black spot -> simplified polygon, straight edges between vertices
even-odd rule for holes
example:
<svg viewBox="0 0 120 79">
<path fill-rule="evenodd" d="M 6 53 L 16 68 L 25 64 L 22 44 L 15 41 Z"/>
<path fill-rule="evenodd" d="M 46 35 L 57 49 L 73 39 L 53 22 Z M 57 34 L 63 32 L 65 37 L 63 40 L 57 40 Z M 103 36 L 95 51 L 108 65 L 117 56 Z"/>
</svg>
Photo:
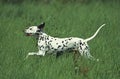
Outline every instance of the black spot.
<svg viewBox="0 0 120 79">
<path fill-rule="evenodd" d="M 86 50 L 90 48 L 88 47 L 87 45 L 85 48 Z"/>
<path fill-rule="evenodd" d="M 47 41 L 44 42 L 47 43 Z"/>
<path fill-rule="evenodd" d="M 51 43 L 49 43 L 49 47 L 50 45 L 52 47 Z"/>
<path fill-rule="evenodd" d="M 56 43 L 57 45 L 59 44 L 57 43 Z"/>
<path fill-rule="evenodd" d="M 64 41 L 61 42 L 64 43 Z"/>
<path fill-rule="evenodd" d="M 47 47 L 50 51 L 50 46 L 48 46 Z"/>
<path fill-rule="evenodd" d="M 55 49 L 53 47 L 50 49 Z"/>
<path fill-rule="evenodd" d="M 56 39 L 55 38 L 55 40 L 56 40 Z"/>
<path fill-rule="evenodd" d="M 64 43 L 63 46 L 65 47 Z"/>
<path fill-rule="evenodd" d="M 80 46 L 81 51 L 82 49 L 82 47 Z"/>
<path fill-rule="evenodd" d="M 50 44 L 50 42 L 47 43 Z"/>
<path fill-rule="evenodd" d="M 81 41 L 80 44 L 81 45 L 82 45 Z"/>
<path fill-rule="evenodd" d="M 42 37 L 38 40 L 40 40 L 44 41 L 44 37 Z"/>
<path fill-rule="evenodd" d="M 76 46 L 76 44 L 73 45 Z"/>
<path fill-rule="evenodd" d="M 68 44 L 68 41 L 65 43 Z"/>
<path fill-rule="evenodd" d="M 49 37 L 47 37 L 47 40 L 49 40 Z"/>
<path fill-rule="evenodd" d="M 63 47 L 67 47 L 67 46 L 63 44 Z"/>
<path fill-rule="evenodd" d="M 60 48 L 62 46 L 60 45 L 57 47 Z"/>
<path fill-rule="evenodd" d="M 56 51 L 58 49 L 53 49 Z"/>
<path fill-rule="evenodd" d="M 51 42 L 52 42 L 52 40 L 48 41 Z"/>
<path fill-rule="evenodd" d="M 83 46 L 85 43 L 84 41 Z"/>
<path fill-rule="evenodd" d="M 65 47 L 60 48 L 63 50 L 64 48 Z"/>
<path fill-rule="evenodd" d="M 73 39 L 71 38 L 67 39 L 69 40 Z"/>
</svg>

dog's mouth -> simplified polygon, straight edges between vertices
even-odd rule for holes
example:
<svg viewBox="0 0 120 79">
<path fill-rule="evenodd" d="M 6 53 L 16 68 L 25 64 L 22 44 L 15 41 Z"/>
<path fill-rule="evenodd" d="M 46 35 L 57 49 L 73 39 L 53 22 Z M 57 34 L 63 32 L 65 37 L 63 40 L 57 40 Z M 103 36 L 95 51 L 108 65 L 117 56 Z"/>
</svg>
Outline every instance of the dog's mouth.
<svg viewBox="0 0 120 79">
<path fill-rule="evenodd" d="M 26 33 L 26 36 L 32 36 L 34 34 L 30 33 Z"/>
</svg>

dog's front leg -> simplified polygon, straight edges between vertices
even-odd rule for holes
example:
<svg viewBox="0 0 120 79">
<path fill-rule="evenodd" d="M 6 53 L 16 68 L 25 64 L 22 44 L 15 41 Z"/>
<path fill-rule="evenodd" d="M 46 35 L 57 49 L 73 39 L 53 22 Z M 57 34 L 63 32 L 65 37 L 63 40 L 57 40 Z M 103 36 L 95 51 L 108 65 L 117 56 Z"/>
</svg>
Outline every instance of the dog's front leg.
<svg viewBox="0 0 120 79">
<path fill-rule="evenodd" d="M 25 59 L 26 59 L 30 56 L 35 55 L 44 56 L 45 55 L 45 51 L 38 50 L 40 51 L 36 52 L 32 52 L 28 53 Z"/>
<path fill-rule="evenodd" d="M 39 50 L 37 54 L 38 55 L 45 56 L 45 51 L 41 50 Z"/>
<path fill-rule="evenodd" d="M 32 56 L 33 55 L 37 55 L 37 52 L 31 52 L 29 53 L 28 53 L 25 59 L 26 59 L 31 55 Z"/>
</svg>

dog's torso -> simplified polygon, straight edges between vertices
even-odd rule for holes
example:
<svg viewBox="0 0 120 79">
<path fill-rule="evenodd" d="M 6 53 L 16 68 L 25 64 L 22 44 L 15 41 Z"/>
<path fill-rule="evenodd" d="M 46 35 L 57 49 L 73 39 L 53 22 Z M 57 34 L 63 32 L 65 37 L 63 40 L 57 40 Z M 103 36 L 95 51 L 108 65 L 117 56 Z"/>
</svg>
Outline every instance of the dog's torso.
<svg viewBox="0 0 120 79">
<path fill-rule="evenodd" d="M 43 33 L 43 34 L 39 36 L 38 42 L 38 46 L 39 50 L 42 50 L 48 53 L 53 53 L 54 51 L 54 53 L 67 50 L 77 50 L 80 46 L 82 50 L 83 48 L 87 47 L 87 45 L 84 41 L 83 43 L 83 39 L 75 37 L 63 38 L 57 38 L 46 35 L 48 34 Z"/>
</svg>

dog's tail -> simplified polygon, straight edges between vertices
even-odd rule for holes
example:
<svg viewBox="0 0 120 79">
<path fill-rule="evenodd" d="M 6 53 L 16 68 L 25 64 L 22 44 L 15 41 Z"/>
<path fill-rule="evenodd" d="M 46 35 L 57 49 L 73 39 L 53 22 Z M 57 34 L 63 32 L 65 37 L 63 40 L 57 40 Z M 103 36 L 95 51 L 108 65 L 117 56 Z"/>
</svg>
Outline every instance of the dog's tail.
<svg viewBox="0 0 120 79">
<path fill-rule="evenodd" d="M 89 37 L 90 38 L 85 39 L 85 42 L 87 42 L 93 39 L 98 33 L 103 26 L 105 26 L 105 24 L 104 24 L 100 26 L 93 36 Z"/>
</svg>

